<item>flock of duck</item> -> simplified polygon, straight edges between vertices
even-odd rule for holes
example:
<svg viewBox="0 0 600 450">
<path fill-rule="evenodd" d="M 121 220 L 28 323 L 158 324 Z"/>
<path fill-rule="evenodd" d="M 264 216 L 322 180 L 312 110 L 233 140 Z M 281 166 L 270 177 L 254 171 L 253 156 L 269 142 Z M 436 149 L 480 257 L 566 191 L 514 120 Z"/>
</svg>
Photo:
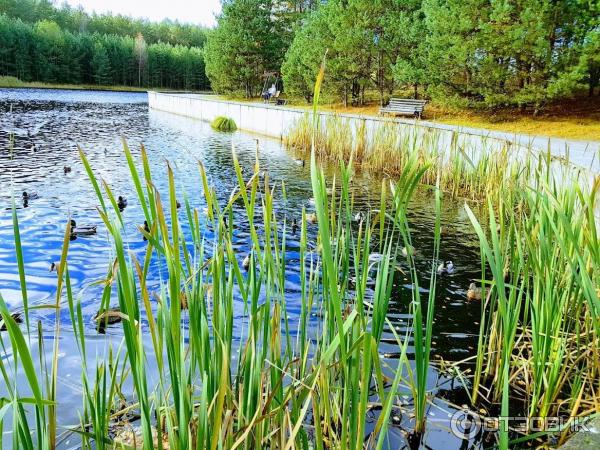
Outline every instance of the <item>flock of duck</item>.
<svg viewBox="0 0 600 450">
<path fill-rule="evenodd" d="M 98 327 L 98 331 L 103 332 L 106 326 L 120 322 L 126 316 L 116 307 L 112 307 L 98 311 L 93 318 Z M 74 219 L 70 219 L 70 229 L 71 239 L 81 236 L 91 236 L 97 234 L 97 225 L 79 225 Z M 451 260 L 441 262 L 437 268 L 437 275 L 452 275 L 456 269 Z M 465 297 L 471 301 L 481 300 L 482 290 L 475 283 L 471 283 Z M 38 199 L 39 195 L 34 192 L 23 191 L 22 198 L 24 206 L 28 206 L 29 201 Z M 127 198 L 118 195 L 117 206 L 122 213 L 128 205 Z M 373 253 L 368 258 L 369 264 L 374 265 L 382 260 L 383 254 Z M 415 256 L 415 248 L 410 246 L 402 248 L 401 252 L 404 257 Z M 251 254 L 247 253 L 242 262 L 242 268 L 248 272 L 251 262 Z M 316 213 L 308 213 L 305 217 L 308 224 L 316 224 L 318 220 Z M 146 236 L 151 231 L 148 222 L 144 221 L 140 228 L 143 232 L 143 239 L 147 240 Z M 353 217 L 356 222 L 366 221 L 367 216 L 365 212 L 360 211 Z M 51 262 L 49 272 L 60 272 L 61 262 Z M 297 218 L 293 218 L 291 224 L 292 235 L 296 233 L 298 228 Z M 20 313 L 13 313 L 11 317 L 18 323 L 23 322 Z M 71 172 L 71 167 L 65 165 L 62 171 L 66 174 Z M 0 331 L 4 331 L 7 327 L 0 319 Z M 182 308 L 187 308 L 187 301 L 182 300 Z M 177 201 L 175 206 L 179 209 L 182 205 Z M 31 144 L 34 152 L 36 144 Z M 226 227 L 227 225 L 226 218 L 224 218 Z"/>
</svg>

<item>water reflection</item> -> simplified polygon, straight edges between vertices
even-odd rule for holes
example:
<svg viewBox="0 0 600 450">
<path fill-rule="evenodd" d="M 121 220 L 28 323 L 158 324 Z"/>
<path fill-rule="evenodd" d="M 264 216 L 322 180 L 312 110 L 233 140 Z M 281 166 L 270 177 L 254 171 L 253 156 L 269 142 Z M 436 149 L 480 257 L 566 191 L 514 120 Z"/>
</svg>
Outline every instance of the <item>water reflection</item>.
<svg viewBox="0 0 600 450">
<path fill-rule="evenodd" d="M 276 205 L 278 217 L 299 220 L 303 206 L 313 211 L 309 168 L 300 164 L 277 141 L 242 133 L 228 134 L 216 133 L 205 123 L 147 109 L 146 94 L 37 90 L 0 90 L 0 291 L 12 310 L 23 308 L 13 240 L 11 204 L 13 196 L 17 204 L 23 247 L 29 303 L 34 306 L 52 304 L 56 293 L 56 272 L 50 270 L 52 262 L 59 261 L 67 219 L 72 218 L 79 224 L 98 226 L 96 235 L 76 237 L 70 244 L 69 269 L 74 292 L 82 304 L 90 358 L 106 355 L 108 342 L 118 345 L 122 335 L 119 326 L 107 327 L 104 335 L 98 335 L 93 318 L 98 309 L 103 287 L 91 283 L 105 277 L 113 257 L 107 231 L 98 217 L 96 196 L 80 161 L 78 145 L 85 151 L 98 177 L 110 185 L 114 193 L 129 200 L 123 214 L 126 241 L 130 251 L 142 259 L 147 246 L 138 229 L 145 219 L 141 207 L 133 200 L 136 196 L 122 148 L 121 139 L 126 139 L 136 157 L 143 142 L 149 155 L 151 170 L 158 189 L 167 198 L 166 160 L 173 166 L 179 195 L 201 211 L 204 207 L 197 161 L 204 163 L 210 181 L 225 202 L 237 183 L 232 163 L 231 146 L 235 147 L 242 167 L 251 172 L 257 147 L 260 163 L 275 184 L 285 181 L 287 198 Z M 466 291 L 471 280 L 479 277 L 478 245 L 461 204 L 445 201 L 442 220 L 444 231 L 440 259 L 454 261 L 457 271 L 439 278 L 433 350 L 446 359 L 458 360 L 473 354 L 481 306 L 466 301 Z M 81 407 L 78 383 L 81 366 L 73 337 L 66 328 L 61 335 L 60 377 L 64 401 L 59 410 L 61 423 L 73 424 L 78 422 L 77 408 Z M 434 205 L 426 192 L 415 197 L 410 216 L 418 269 L 423 275 L 420 286 L 428 286 L 428 274 L 432 266 Z M 286 296 L 291 332 L 296 330 L 300 313 L 299 235 L 287 238 L 288 257 Z M 411 322 L 408 313 L 411 284 L 400 272 L 390 304 L 389 317 L 398 333 L 404 334 Z M 360 176 L 355 183 L 357 210 L 366 211 L 379 201 L 378 182 Z M 235 248 L 241 261 L 248 252 L 250 241 L 247 224 L 242 221 L 235 224 Z M 51 339 L 55 316 L 47 308 L 32 311 L 32 320 L 42 322 L 45 332 L 44 339 Z M 386 330 L 380 352 L 386 354 L 390 372 L 395 365 L 394 354 L 398 352 L 391 330 Z M 150 291 L 156 290 L 166 270 L 153 260 L 150 271 Z M 425 438 L 437 443 L 447 442 L 448 448 L 459 448 L 461 443 L 446 432 L 435 431 L 435 436 Z M 432 368 L 429 387 L 443 386 L 445 377 Z M 64 324 L 70 324 L 69 312 L 63 308 L 60 318 Z M 244 314 L 241 300 L 234 312 L 239 319 Z M 241 333 L 241 321 L 235 321 L 237 333 Z M 312 226 L 309 238 L 314 239 L 316 231 Z"/>
</svg>

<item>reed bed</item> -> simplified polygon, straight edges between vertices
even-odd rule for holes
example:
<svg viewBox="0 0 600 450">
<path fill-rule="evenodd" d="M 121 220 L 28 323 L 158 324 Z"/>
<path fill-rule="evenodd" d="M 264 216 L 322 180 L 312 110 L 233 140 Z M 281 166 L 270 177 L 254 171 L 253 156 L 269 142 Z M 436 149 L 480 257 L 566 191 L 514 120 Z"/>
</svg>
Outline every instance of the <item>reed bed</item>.
<svg viewBox="0 0 600 450">
<path fill-rule="evenodd" d="M 408 161 L 416 159 L 421 167 L 426 167 L 422 182 L 432 186 L 439 182 L 440 189 L 454 197 L 462 197 L 471 201 L 479 201 L 492 196 L 496 204 L 505 189 L 520 191 L 535 183 L 536 171 L 548 164 L 557 165 L 547 153 L 539 153 L 530 148 L 517 148 L 508 142 L 480 139 L 477 144 L 459 136 L 459 134 L 398 124 L 387 120 L 368 128 L 365 121 L 354 121 L 335 115 L 313 121 L 311 115 L 307 113 L 289 131 L 284 140 L 287 146 L 300 154 L 309 155 L 314 134 L 316 155 L 323 161 L 352 161 L 356 169 L 383 175 L 395 179 L 402 172 Z M 514 156 L 518 150 L 519 156 Z"/>
<path fill-rule="evenodd" d="M 413 403 L 402 410 L 414 417 L 414 431 L 408 440 L 417 447 L 427 426 L 427 408 L 432 399 L 426 383 L 431 360 L 437 280 L 435 263 L 442 243 L 440 216 L 443 192 L 468 198 L 471 204 L 488 207 L 481 215 L 464 205 L 481 242 L 482 294 L 480 332 L 477 355 L 456 364 L 476 410 L 483 406 L 504 416 L 524 412 L 528 418 L 560 416 L 569 420 L 600 412 L 598 355 L 600 262 L 597 221 L 599 177 L 593 185 L 556 179 L 548 154 L 515 163 L 506 149 L 472 158 L 455 138 L 444 150 L 437 135 L 402 135 L 384 125 L 374 132 L 361 126 L 354 137 L 337 122 L 319 125 L 315 108 L 311 117 L 291 139 L 301 152 L 309 144 L 315 212 L 302 210 L 300 220 L 301 313 L 297 324 L 290 324 L 285 291 L 286 239 L 293 221 L 276 210 L 275 191 L 286 186 L 273 186 L 256 161 L 253 173 L 247 176 L 233 154 L 238 186 L 227 202 L 220 202 L 201 163 L 198 168 L 203 199 L 187 199 L 178 210 L 174 174 L 167 164 L 168 193 L 157 191 L 144 147 L 136 159 L 124 141 L 124 155 L 148 226 L 136 231 L 147 240 L 146 253 L 136 256 L 128 251 L 121 213 L 110 186 L 97 177 L 83 150 L 79 154 L 98 199 L 99 213 L 112 241 L 114 259 L 102 281 L 101 310 L 118 300 L 123 340 L 116 348 L 108 346 L 105 358 L 92 361 L 80 297 L 72 289 L 69 274 L 70 222 L 66 223 L 54 305 L 43 306 L 56 316 L 50 348 L 40 323 L 31 323 L 17 210 L 13 203 L 14 240 L 24 307 L 24 325 L 19 325 L 0 295 L 0 313 L 6 332 L 0 333 L 0 371 L 8 395 L 0 400 L 0 439 L 9 436 L 13 448 L 54 449 L 75 433 L 84 448 L 254 449 L 384 448 L 387 444 L 389 415 L 401 405 L 399 395 L 409 388 Z M 401 257 L 403 248 L 412 248 L 407 213 L 413 193 L 423 183 L 433 187 L 436 212 L 432 265 L 427 296 L 423 295 L 411 251 Z M 61 333 L 74 333 L 82 363 L 80 424 L 68 426 L 57 422 L 61 398 L 58 368 Z M 380 206 L 355 223 L 350 190 L 355 165 L 393 174 L 394 182 L 382 181 Z M 410 278 L 412 289 L 407 300 L 412 321 L 404 335 L 397 335 L 387 318 L 388 303 L 399 263 Z M 385 367 L 377 351 L 385 328 L 395 334 L 400 357 L 395 368 Z M 497 435 L 500 449 L 549 436 L 526 430 L 524 435 L 502 431 Z M 247 221 L 252 252 L 243 255 L 235 253 L 235 223 Z M 318 158 L 334 159 L 341 165 L 330 197 Z M 157 290 L 149 291 L 149 267 L 157 259 L 166 272 Z M 150 382 L 148 364 L 155 365 L 159 381 Z M 322 67 L 315 90 L 315 106 L 325 71 Z M 367 427 L 367 414 L 377 408 L 375 424 Z M 316 241 L 309 240 L 309 227 L 319 227 Z M 62 309 L 69 310 L 70 324 L 60 322 Z M 554 430 L 562 441 L 568 436 L 568 429 Z M 243 324 L 243 334 L 234 334 L 234 322 Z M 409 343 L 414 351 L 414 362 L 407 357 Z M 241 301 L 244 313 L 235 315 Z M 315 327 L 313 315 L 321 317 Z"/>
<path fill-rule="evenodd" d="M 299 153 L 310 150 L 314 134 L 315 153 L 324 160 L 352 161 L 362 169 L 394 178 L 406 168 L 407 161 L 414 161 L 423 171 L 422 182 L 436 187 L 453 197 L 466 199 L 465 207 L 480 240 L 482 303 L 477 356 L 455 363 L 472 401 L 472 415 L 479 416 L 483 410 L 492 415 L 523 415 L 528 418 L 561 418 L 563 425 L 535 433 L 529 428 L 499 432 L 500 448 L 544 442 L 551 438 L 562 443 L 569 437 L 569 425 L 579 418 L 600 413 L 600 360 L 598 356 L 600 317 L 600 257 L 598 237 L 600 177 L 570 166 L 568 161 L 555 161 L 548 152 L 535 152 L 531 149 L 517 149 L 510 145 L 469 149 L 456 136 L 442 145 L 439 133 L 432 131 L 417 132 L 388 122 L 370 130 L 363 125 L 352 125 L 348 120 L 333 116 L 321 123 L 307 115 L 291 130 L 286 139 L 286 144 Z"/>
<path fill-rule="evenodd" d="M 302 314 L 295 334 L 290 333 L 285 295 L 286 235 L 290 228 L 290 218 L 282 220 L 274 204 L 275 189 L 256 161 L 254 174 L 245 178 L 234 154 L 239 187 L 226 204 L 218 203 L 216 192 L 210 187 L 203 165 L 199 165 L 199 182 L 204 186 L 205 215 L 187 199 L 178 211 L 174 174 L 168 165 L 169 193 L 156 191 L 145 148 L 137 160 L 124 142 L 124 152 L 139 201 L 149 226 L 138 230 L 149 242 L 142 259 L 128 252 L 121 213 L 109 184 L 97 178 L 83 150 L 80 157 L 98 197 L 99 213 L 113 243 L 114 262 L 107 269 L 100 309 L 109 307 L 111 299 L 118 299 L 123 339 L 117 348 L 108 347 L 106 359 L 90 360 L 86 326 L 79 297 L 73 291 L 69 276 L 69 249 L 70 223 L 66 223 L 62 257 L 59 265 L 56 300 L 50 310 L 57 316 L 51 348 L 34 351 L 27 343 L 43 332 L 40 324 L 31 324 L 25 300 L 26 329 L 18 325 L 0 296 L 0 314 L 8 332 L 0 334 L 3 352 L 0 368 L 9 395 L 0 407 L 0 420 L 12 413 L 10 436 L 12 448 L 57 448 L 69 435 L 78 434 L 83 448 L 169 448 L 173 449 L 262 448 L 382 448 L 386 439 L 389 413 L 398 406 L 398 386 L 404 381 L 413 383 L 418 403 L 416 414 L 423 425 L 425 418 L 427 364 L 431 334 L 416 337 L 425 359 L 410 380 L 406 380 L 408 336 L 397 336 L 402 357 L 392 380 L 385 376 L 377 349 L 386 323 L 387 307 L 401 248 L 411 240 L 404 220 L 410 199 L 423 173 L 415 161 L 408 164 L 399 184 L 383 188 L 382 209 L 355 228 L 350 195 L 351 166 L 340 168 L 340 197 L 328 199 L 324 175 L 313 158 L 311 172 L 318 225 L 318 242 L 309 242 L 307 212 L 301 214 Z M 58 372 L 61 333 L 74 333 L 82 362 L 81 380 L 82 400 L 80 424 L 66 427 L 56 420 L 60 401 Z M 250 255 L 235 254 L 233 242 L 234 226 L 243 214 L 249 223 L 252 248 Z M 168 274 L 155 292 L 148 291 L 149 265 L 158 258 Z M 419 331 L 432 314 L 416 289 L 412 300 Z M 367 433 L 367 414 L 373 407 L 383 408 L 372 431 Z M 13 207 L 15 247 L 22 263 L 17 211 Z M 147 364 L 156 365 L 159 383 L 150 384 Z M 233 320 L 244 323 L 243 336 L 233 335 Z M 61 323 L 59 311 L 67 308 L 72 323 Z M 241 301 L 244 307 L 243 317 L 234 316 L 234 305 Z M 14 380 L 23 372 L 28 387 L 18 386 Z M 317 328 L 310 319 L 316 311 L 323 317 Z M 375 288 L 366 287 L 369 277 L 375 277 Z M 368 259 L 375 251 L 380 256 L 375 264 Z M 23 298 L 27 299 L 27 285 L 22 277 Z M 373 233 L 382 237 L 374 247 Z"/>
</svg>

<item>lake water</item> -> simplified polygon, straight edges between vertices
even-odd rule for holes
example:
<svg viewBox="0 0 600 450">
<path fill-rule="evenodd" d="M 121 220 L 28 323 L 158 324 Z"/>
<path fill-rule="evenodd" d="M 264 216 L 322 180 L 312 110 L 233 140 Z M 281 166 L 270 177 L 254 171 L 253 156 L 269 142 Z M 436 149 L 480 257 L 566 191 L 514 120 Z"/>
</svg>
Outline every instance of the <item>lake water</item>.
<svg viewBox="0 0 600 450">
<path fill-rule="evenodd" d="M 167 196 L 166 160 L 173 165 L 178 192 L 186 194 L 193 207 L 204 207 L 197 161 L 204 163 L 210 181 L 225 202 L 237 184 L 232 163 L 231 149 L 234 144 L 242 166 L 251 169 L 257 144 L 261 164 L 275 182 L 285 181 L 288 200 L 275 206 L 279 215 L 299 218 L 303 207 L 312 208 L 309 200 L 312 196 L 309 168 L 298 165 L 279 141 L 240 132 L 229 134 L 215 132 L 205 123 L 148 109 L 146 93 L 0 89 L 0 292 L 12 311 L 23 308 L 14 247 L 11 208 L 12 197 L 16 198 L 24 255 L 30 305 L 53 304 L 56 293 L 56 273 L 49 271 L 51 262 L 59 260 L 66 221 L 70 216 L 80 224 L 98 224 L 98 235 L 72 241 L 69 252 L 69 269 L 75 294 L 81 299 L 87 327 L 86 336 L 92 361 L 106 353 L 109 341 L 118 346 L 122 336 L 120 325 L 109 327 L 106 334 L 99 334 L 92 319 L 99 306 L 102 288 L 91 283 L 105 277 L 111 258 L 111 243 L 97 213 L 97 199 L 79 158 L 77 144 L 84 149 L 96 174 L 107 182 L 116 194 L 133 200 L 135 196 L 120 138 L 125 138 L 136 157 L 143 142 L 147 150 L 157 188 Z M 444 201 L 441 260 L 453 260 L 457 272 L 439 279 L 433 345 L 435 354 L 449 360 L 460 360 L 475 354 L 480 305 L 467 302 L 465 294 L 470 281 L 480 277 L 479 245 L 460 203 Z M 70 326 L 69 310 L 63 308 L 59 368 L 59 422 L 63 425 L 77 424 L 82 403 L 79 386 L 81 363 Z M 462 448 L 483 446 L 480 436 L 470 443 L 459 440 L 448 431 L 448 415 L 454 411 L 443 398 L 458 402 L 462 395 L 459 384 L 445 378 L 433 367 L 429 386 L 439 396 L 430 412 L 431 421 L 440 425 L 427 427 L 424 443 L 429 448 Z M 418 195 L 413 202 L 410 217 L 419 270 L 425 275 L 430 270 L 434 220 L 433 203 L 427 195 Z M 126 236 L 130 250 L 142 256 L 147 246 L 135 228 L 143 221 L 142 207 L 131 201 L 124 214 Z M 408 325 L 407 305 L 410 286 L 408 281 L 400 279 L 390 302 L 389 317 L 400 332 Z M 300 311 L 300 267 L 289 267 L 286 292 L 290 324 L 297 323 Z M 377 181 L 360 176 L 356 184 L 358 208 L 365 210 L 378 203 Z M 47 346 L 51 346 L 55 315 L 47 309 L 32 311 L 32 318 L 41 322 Z M 235 243 L 240 259 L 248 252 L 250 240 L 246 224 L 240 223 L 235 229 Z M 406 444 L 402 429 L 409 428 L 409 418 L 403 419 L 403 423 L 390 429 L 397 449 Z M 22 191 L 39 194 L 25 206 L 21 200 Z M 383 343 L 381 354 L 398 352 L 397 345 Z M 162 268 L 153 266 L 151 270 L 157 287 Z M 63 449 L 76 446 L 70 438 L 60 442 Z M 297 243 L 292 236 L 288 243 L 291 248 Z M 64 174 L 64 165 L 72 168 L 71 173 Z M 244 310 L 240 299 L 239 314 Z"/>
</svg>

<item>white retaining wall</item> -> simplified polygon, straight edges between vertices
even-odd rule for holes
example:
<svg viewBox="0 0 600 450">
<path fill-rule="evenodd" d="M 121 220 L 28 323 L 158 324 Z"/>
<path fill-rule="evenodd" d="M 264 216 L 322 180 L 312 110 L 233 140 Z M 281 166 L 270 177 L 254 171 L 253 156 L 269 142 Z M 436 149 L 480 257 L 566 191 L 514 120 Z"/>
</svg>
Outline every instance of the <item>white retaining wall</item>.
<svg viewBox="0 0 600 450">
<path fill-rule="evenodd" d="M 486 151 L 494 151 L 511 144 L 517 150 L 527 152 L 533 149 L 546 152 L 549 148 L 554 157 L 561 159 L 567 157 L 571 163 L 596 173 L 600 172 L 600 159 L 595 154 L 599 143 L 592 143 L 535 137 L 468 128 L 459 128 L 448 125 L 410 119 L 398 119 L 348 114 L 335 114 L 327 112 L 319 112 L 321 123 L 334 116 L 338 116 L 350 124 L 352 129 L 363 122 L 370 134 L 384 124 L 395 123 L 398 128 L 398 132 L 417 139 L 437 139 L 441 148 L 448 148 L 452 139 L 456 139 L 459 146 L 471 155 Z M 147 93 L 150 108 L 210 122 L 218 116 L 227 116 L 235 121 L 239 129 L 281 139 L 285 136 L 298 120 L 307 114 L 307 110 L 258 103 L 247 103 L 221 100 L 202 95 L 157 93 L 152 91 Z"/>
</svg>

